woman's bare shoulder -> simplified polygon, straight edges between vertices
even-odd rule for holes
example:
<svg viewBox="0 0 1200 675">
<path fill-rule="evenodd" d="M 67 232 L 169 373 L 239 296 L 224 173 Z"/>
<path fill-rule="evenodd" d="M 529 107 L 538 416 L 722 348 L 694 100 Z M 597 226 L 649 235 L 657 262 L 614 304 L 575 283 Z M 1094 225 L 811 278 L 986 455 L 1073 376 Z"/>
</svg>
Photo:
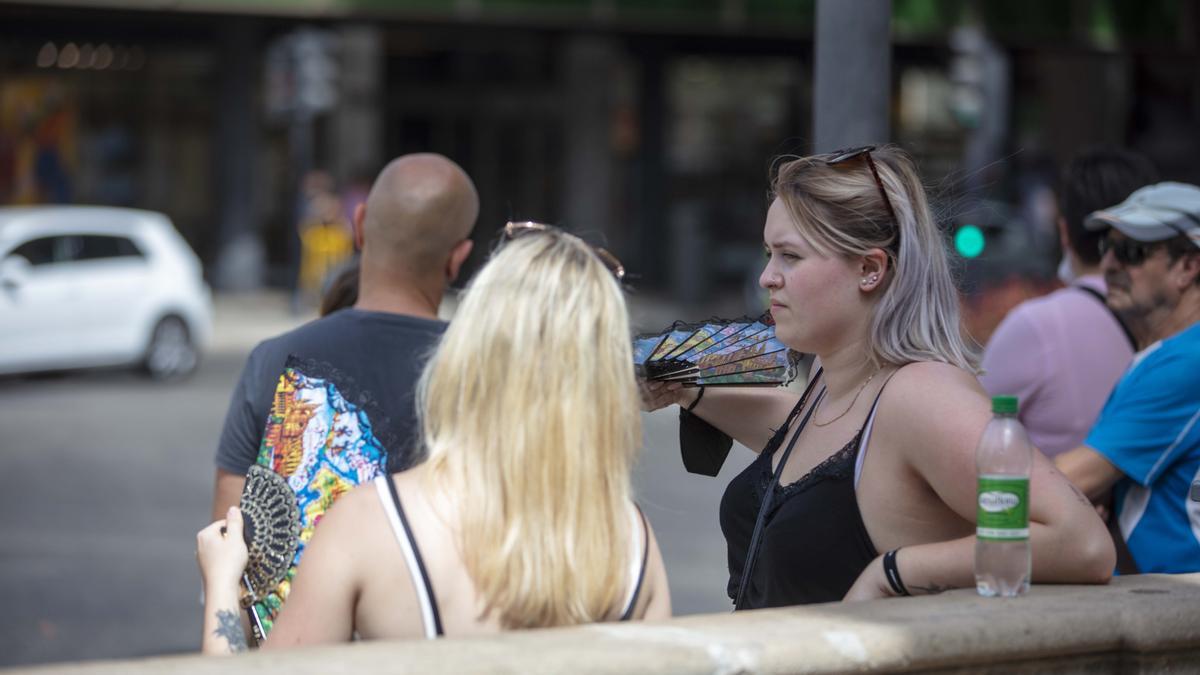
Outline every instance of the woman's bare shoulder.
<svg viewBox="0 0 1200 675">
<path fill-rule="evenodd" d="M 377 520 L 382 522 L 386 515 L 382 508 L 377 486 L 373 480 L 359 485 L 338 497 L 321 518 L 318 529 L 334 536 L 358 539 L 365 528 L 371 527 L 370 523 Z"/>
<path fill-rule="evenodd" d="M 887 384 L 884 394 L 884 400 L 907 407 L 921 407 L 933 403 L 957 407 L 961 405 L 974 406 L 987 401 L 987 396 L 975 375 L 957 366 L 940 362 L 927 361 L 910 363 L 898 369 Z"/>
<path fill-rule="evenodd" d="M 990 409 L 987 396 L 974 375 L 954 365 L 936 362 L 915 362 L 900 368 L 887 384 L 880 402 L 880 424 L 892 429 L 909 448 L 928 445 L 931 436 L 946 438 L 971 438 L 972 444 L 990 416 Z"/>
</svg>

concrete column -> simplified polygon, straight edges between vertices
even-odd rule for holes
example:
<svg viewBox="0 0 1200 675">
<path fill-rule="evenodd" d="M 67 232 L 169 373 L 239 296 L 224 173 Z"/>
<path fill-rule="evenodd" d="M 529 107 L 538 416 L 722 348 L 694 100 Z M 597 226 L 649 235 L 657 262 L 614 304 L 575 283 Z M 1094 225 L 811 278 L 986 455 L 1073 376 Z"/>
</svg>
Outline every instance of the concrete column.
<svg viewBox="0 0 1200 675">
<path fill-rule="evenodd" d="M 640 68 L 639 93 L 639 114 L 640 148 L 633 172 L 633 189 L 638 207 L 637 259 L 629 262 L 639 270 L 644 285 L 659 285 L 667 280 L 667 269 L 662 263 L 666 255 L 663 244 L 668 233 L 666 198 L 667 183 L 666 172 L 666 132 L 667 118 L 666 79 L 664 75 L 664 55 L 661 48 L 651 45 L 643 47 L 637 55 Z M 672 287 L 673 292 L 680 295 L 686 293 L 686 288 Z M 671 250 L 676 250 L 680 242 L 671 239 Z M 672 261 L 672 265 L 690 263 L 676 259 Z"/>
<path fill-rule="evenodd" d="M 821 152 L 861 145 L 887 142 L 890 137 L 889 113 L 891 88 L 891 38 L 890 34 L 891 0 L 818 0 L 816 14 L 814 123 L 813 152 Z"/>
<path fill-rule="evenodd" d="M 353 178 L 356 172 L 368 171 L 374 173 L 388 158 L 383 157 L 383 103 L 381 95 L 384 83 L 384 53 L 382 33 L 377 27 L 366 25 L 348 25 L 339 29 L 339 104 L 333 112 L 326 156 L 330 158 L 330 168 L 341 183 Z"/>
<path fill-rule="evenodd" d="M 563 87 L 565 95 L 564 120 L 565 138 L 564 225 L 573 231 L 593 236 L 608 232 L 612 225 L 612 189 L 614 177 L 613 155 L 610 140 L 613 99 L 611 83 L 618 61 L 618 47 L 611 39 L 595 36 L 576 36 L 568 39 L 565 47 L 563 75 Z"/>
<path fill-rule="evenodd" d="M 265 256 L 255 216 L 256 178 L 259 109 L 255 106 L 257 75 L 261 70 L 255 25 L 249 18 L 228 19 L 221 31 L 216 141 L 214 148 L 215 185 L 218 203 L 218 257 L 213 278 L 215 286 L 220 290 L 243 291 L 260 287 L 263 283 Z"/>
</svg>

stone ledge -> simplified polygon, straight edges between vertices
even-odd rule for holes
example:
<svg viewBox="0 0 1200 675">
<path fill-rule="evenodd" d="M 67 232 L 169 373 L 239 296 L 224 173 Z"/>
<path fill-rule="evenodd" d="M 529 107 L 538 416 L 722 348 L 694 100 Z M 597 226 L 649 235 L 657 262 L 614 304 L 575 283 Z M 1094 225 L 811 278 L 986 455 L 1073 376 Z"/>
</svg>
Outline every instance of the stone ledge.
<svg viewBox="0 0 1200 675">
<path fill-rule="evenodd" d="M 679 673 L 683 674 L 897 672 L 1181 672 L 1200 671 L 1200 574 L 1120 577 L 1107 586 L 1036 586 L 1021 599 L 983 599 L 967 588 L 938 596 L 843 605 L 838 603 L 732 614 L 692 616 L 659 623 L 609 624 L 437 641 L 375 642 L 238 656 L 235 669 L 254 672 L 321 673 L 595 673 Z M 71 664 L 6 671 L 33 673 L 57 672 L 84 675 L 159 673 L 226 673 L 236 664 L 226 659 L 188 656 Z"/>
</svg>

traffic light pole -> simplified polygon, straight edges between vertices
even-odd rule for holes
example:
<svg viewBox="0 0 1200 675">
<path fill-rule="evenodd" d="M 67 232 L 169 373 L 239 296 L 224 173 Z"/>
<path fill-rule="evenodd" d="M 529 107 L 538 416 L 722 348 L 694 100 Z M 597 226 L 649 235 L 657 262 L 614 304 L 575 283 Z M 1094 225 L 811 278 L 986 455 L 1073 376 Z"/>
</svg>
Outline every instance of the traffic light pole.
<svg viewBox="0 0 1200 675">
<path fill-rule="evenodd" d="M 308 200 L 304 190 L 304 180 L 313 169 L 315 164 L 314 149 L 314 117 L 312 113 L 303 109 L 292 112 L 289 128 L 289 144 L 293 174 L 292 184 L 294 191 L 292 221 L 287 238 L 287 255 L 293 311 L 298 311 L 302 309 L 299 305 L 299 277 L 301 258 L 300 229 L 307 215 Z"/>
<path fill-rule="evenodd" d="M 887 142 L 890 138 L 891 62 L 890 24 L 892 0 L 818 0 L 816 10 L 814 123 L 813 152 L 828 152 L 836 149 Z"/>
</svg>

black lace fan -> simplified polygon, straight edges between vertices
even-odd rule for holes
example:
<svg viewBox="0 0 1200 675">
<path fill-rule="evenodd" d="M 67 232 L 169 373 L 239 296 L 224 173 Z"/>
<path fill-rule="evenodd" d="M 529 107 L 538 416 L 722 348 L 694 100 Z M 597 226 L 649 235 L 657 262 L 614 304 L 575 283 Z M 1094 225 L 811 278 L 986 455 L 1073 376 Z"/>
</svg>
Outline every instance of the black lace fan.
<svg viewBox="0 0 1200 675">
<path fill-rule="evenodd" d="M 774 320 L 768 312 L 757 318 L 713 319 L 699 323 L 677 322 L 663 332 L 638 336 L 634 342 L 634 359 L 639 375 L 646 379 L 681 383 L 685 386 L 718 386 L 779 385 L 788 383 L 796 377 L 801 356 L 776 338 Z"/>
<path fill-rule="evenodd" d="M 295 493 L 289 486 L 285 478 L 266 467 L 253 464 L 248 472 L 240 503 L 244 524 L 244 535 L 249 553 L 249 561 L 244 580 L 253 597 L 260 597 L 276 587 L 285 577 L 299 545 L 300 519 Z"/>
</svg>

